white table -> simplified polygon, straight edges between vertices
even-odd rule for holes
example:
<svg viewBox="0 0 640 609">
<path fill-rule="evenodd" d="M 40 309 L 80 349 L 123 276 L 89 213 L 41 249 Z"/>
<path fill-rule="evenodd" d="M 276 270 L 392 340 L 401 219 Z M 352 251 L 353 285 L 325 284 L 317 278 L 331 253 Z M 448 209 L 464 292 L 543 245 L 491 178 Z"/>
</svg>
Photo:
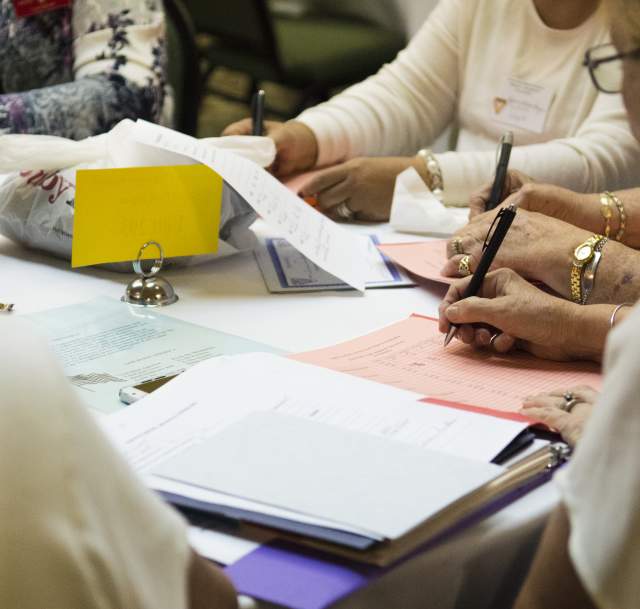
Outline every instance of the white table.
<svg viewBox="0 0 640 609">
<path fill-rule="evenodd" d="M 349 292 L 271 295 L 266 291 L 259 271 L 251 254 L 241 254 L 230 258 L 186 269 L 166 272 L 180 296 L 179 302 L 163 310 L 165 314 L 292 351 L 312 349 L 356 336 L 406 317 L 413 312 L 435 316 L 442 293 L 440 289 L 406 288 L 368 291 L 365 297 Z M 402 565 L 358 593 L 336 605 L 341 609 L 418 609 L 493 609 L 510 606 L 511 596 L 525 574 L 544 522 L 558 498 L 552 485 L 546 485 L 449 542 Z M 26 250 L 0 236 L 0 301 L 16 303 L 16 314 L 28 313 L 79 302 L 101 295 L 119 298 L 130 276 L 93 269 L 72 271 L 68 262 Z"/>
</svg>

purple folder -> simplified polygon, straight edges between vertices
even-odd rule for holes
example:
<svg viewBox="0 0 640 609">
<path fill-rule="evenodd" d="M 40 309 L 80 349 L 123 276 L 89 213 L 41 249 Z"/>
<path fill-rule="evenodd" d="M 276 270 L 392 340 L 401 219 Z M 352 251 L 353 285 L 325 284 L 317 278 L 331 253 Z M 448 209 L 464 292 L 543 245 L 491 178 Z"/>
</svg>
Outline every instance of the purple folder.
<svg viewBox="0 0 640 609">
<path fill-rule="evenodd" d="M 383 572 L 381 568 L 340 560 L 333 556 L 307 549 L 282 541 L 276 541 L 263 546 L 226 568 L 226 573 L 233 582 L 238 592 L 258 599 L 294 609 L 324 609 L 343 597 L 357 590 Z"/>
<path fill-rule="evenodd" d="M 340 559 L 333 555 L 315 551 L 282 541 L 275 541 L 259 548 L 225 569 L 226 574 L 230 577 L 239 593 L 291 609 L 325 609 L 342 598 L 356 591 L 384 573 L 391 567 L 377 567 Z M 394 567 L 441 543 L 447 538 L 500 510 L 549 480 L 554 472 L 549 470 L 537 476 L 521 487 L 503 496 L 462 521 L 398 563 Z"/>
</svg>

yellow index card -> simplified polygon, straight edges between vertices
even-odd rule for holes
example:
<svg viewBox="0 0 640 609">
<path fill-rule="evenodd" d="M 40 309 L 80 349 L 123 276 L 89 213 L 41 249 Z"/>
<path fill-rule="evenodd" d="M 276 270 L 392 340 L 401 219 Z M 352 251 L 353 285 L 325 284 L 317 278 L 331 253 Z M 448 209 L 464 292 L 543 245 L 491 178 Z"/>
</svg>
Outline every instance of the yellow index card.
<svg viewBox="0 0 640 609">
<path fill-rule="evenodd" d="M 204 165 L 184 165 L 177 166 L 84 170 L 77 170 L 74 224 L 72 248 L 72 267 L 135 260 L 141 246 L 148 241 L 157 241 L 163 248 L 165 257 L 184 256 L 217 252 L 223 185 L 222 177 Z M 158 257 L 156 248 L 147 248 L 142 256 L 146 259 Z"/>
</svg>

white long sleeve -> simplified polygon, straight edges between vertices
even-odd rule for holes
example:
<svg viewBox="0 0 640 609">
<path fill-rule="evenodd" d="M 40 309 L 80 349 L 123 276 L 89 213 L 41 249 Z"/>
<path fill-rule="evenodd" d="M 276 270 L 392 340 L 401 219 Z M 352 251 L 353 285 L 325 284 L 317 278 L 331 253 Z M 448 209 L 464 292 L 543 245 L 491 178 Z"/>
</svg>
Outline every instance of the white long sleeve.
<svg viewBox="0 0 640 609">
<path fill-rule="evenodd" d="M 493 177 L 496 144 L 506 128 L 514 131 L 516 144 L 510 165 L 541 181 L 547 181 L 583 192 L 622 188 L 637 185 L 640 147 L 629 130 L 621 96 L 598 94 L 581 62 L 587 48 L 609 40 L 606 21 L 602 9 L 573 30 L 554 30 L 543 24 L 531 0 L 443 0 L 400 56 L 374 76 L 317 107 L 306 111 L 298 118 L 314 131 L 319 143 L 319 166 L 336 163 L 356 156 L 413 155 L 421 147 L 430 145 L 452 120 L 460 127 L 456 151 L 438 155 L 444 180 L 446 202 L 466 203 L 470 194 Z M 541 133 L 499 123 L 493 103 L 510 77 L 544 87 L 553 96 Z"/>
</svg>

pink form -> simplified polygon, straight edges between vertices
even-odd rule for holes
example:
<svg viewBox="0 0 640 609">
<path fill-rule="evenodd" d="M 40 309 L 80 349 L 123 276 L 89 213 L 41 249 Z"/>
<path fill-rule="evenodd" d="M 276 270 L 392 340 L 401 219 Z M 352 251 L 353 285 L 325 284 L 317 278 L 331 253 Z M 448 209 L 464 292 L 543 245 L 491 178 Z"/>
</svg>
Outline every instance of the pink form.
<svg viewBox="0 0 640 609">
<path fill-rule="evenodd" d="M 582 362 L 552 362 L 539 359 L 520 351 L 501 356 L 486 350 L 480 351 L 455 340 L 445 349 L 443 345 L 443 335 L 438 332 L 437 320 L 413 314 L 410 318 L 364 336 L 330 347 L 291 356 L 293 359 L 412 391 L 425 396 L 431 402 L 517 420 L 528 420 L 517 413 L 524 397 L 537 393 L 584 384 L 600 390 L 602 377 L 598 365 Z"/>
<path fill-rule="evenodd" d="M 440 272 L 447 260 L 446 253 L 447 240 L 439 240 L 435 241 L 386 244 L 377 245 L 379 250 L 394 262 L 416 276 L 441 283 L 451 284 L 455 278 L 442 276 Z"/>
</svg>

